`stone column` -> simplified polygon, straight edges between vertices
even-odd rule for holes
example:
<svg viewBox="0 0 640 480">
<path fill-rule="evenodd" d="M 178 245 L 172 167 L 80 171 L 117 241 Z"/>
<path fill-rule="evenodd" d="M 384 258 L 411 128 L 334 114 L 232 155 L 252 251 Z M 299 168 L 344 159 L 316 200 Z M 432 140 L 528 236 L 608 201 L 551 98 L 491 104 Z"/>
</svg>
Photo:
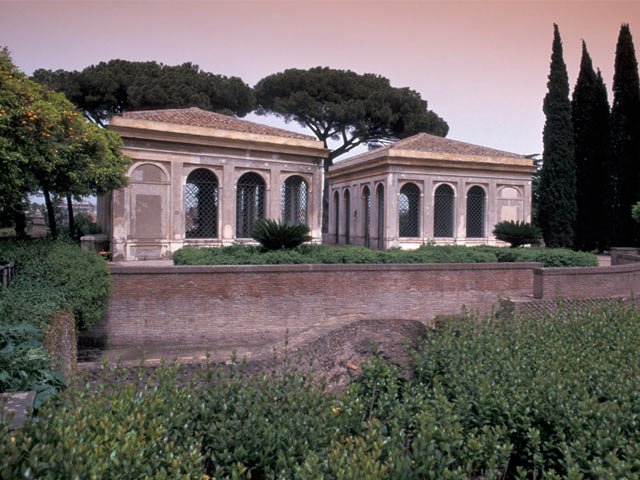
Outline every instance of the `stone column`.
<svg viewBox="0 0 640 480">
<path fill-rule="evenodd" d="M 277 165 L 271 168 L 267 185 L 267 192 L 266 190 L 268 204 L 265 213 L 266 218 L 274 219 L 276 221 L 282 218 L 281 206 L 282 196 L 281 188 L 283 181 L 281 177 L 281 172 L 280 167 Z"/>
<path fill-rule="evenodd" d="M 463 180 L 459 179 L 456 185 L 455 197 L 454 232 L 455 242 L 456 244 L 465 242 L 466 232 L 466 199 L 465 184 Z"/>
<path fill-rule="evenodd" d="M 423 241 L 427 242 L 434 239 L 434 234 L 433 226 L 434 220 L 434 213 L 433 180 L 430 176 L 424 180 L 424 189 L 422 201 L 423 211 L 422 217 L 423 225 L 422 229 L 423 235 Z"/>
<path fill-rule="evenodd" d="M 183 246 L 184 238 L 184 222 L 185 215 L 184 188 L 185 180 L 183 177 L 183 161 L 171 161 L 170 177 L 169 207 L 170 217 L 169 228 L 167 234 L 170 241 L 170 251 L 174 252 Z"/>
<path fill-rule="evenodd" d="M 384 243 L 385 249 L 392 247 L 398 246 L 398 199 L 399 193 L 398 188 L 397 177 L 392 173 L 387 174 L 387 185 L 385 211 L 385 235 Z"/>
<path fill-rule="evenodd" d="M 486 202 L 486 206 L 488 214 L 487 237 L 490 241 L 490 243 L 495 243 L 495 238 L 492 233 L 495 225 L 497 222 L 497 184 L 496 180 L 491 180 L 489 184 L 488 192 L 488 196 Z"/>
<path fill-rule="evenodd" d="M 129 208 L 126 198 L 130 193 L 130 188 L 126 187 L 112 192 L 112 205 L 111 209 L 112 213 L 112 224 L 111 247 L 112 257 L 114 261 L 122 261 L 127 260 L 127 254 L 126 247 L 128 235 L 128 226 L 130 221 Z"/>
<path fill-rule="evenodd" d="M 220 204 L 219 208 L 220 218 L 220 237 L 224 245 L 229 245 L 235 240 L 236 218 L 236 185 L 235 170 L 234 166 L 225 163 L 223 167 L 222 180 L 219 186 L 219 192 Z"/>
</svg>

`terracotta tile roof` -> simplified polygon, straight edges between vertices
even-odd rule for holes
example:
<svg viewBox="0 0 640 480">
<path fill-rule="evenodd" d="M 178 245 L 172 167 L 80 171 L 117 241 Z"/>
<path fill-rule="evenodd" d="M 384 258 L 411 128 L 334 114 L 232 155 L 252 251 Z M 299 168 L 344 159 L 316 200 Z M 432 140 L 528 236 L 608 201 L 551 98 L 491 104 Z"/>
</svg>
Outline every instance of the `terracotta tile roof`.
<svg viewBox="0 0 640 480">
<path fill-rule="evenodd" d="M 169 123 L 213 128 L 240 132 L 309 140 L 316 140 L 316 138 L 308 135 L 301 134 L 240 119 L 230 116 L 208 111 L 195 107 L 190 108 L 124 112 L 121 117 L 132 119 L 163 122 Z"/>
<path fill-rule="evenodd" d="M 503 158 L 526 159 L 525 156 L 490 148 L 475 145 L 424 133 L 420 133 L 386 146 L 381 147 L 344 160 L 349 161 L 363 157 L 374 158 L 388 154 L 390 150 L 405 150 L 432 153 L 482 157 Z"/>
</svg>

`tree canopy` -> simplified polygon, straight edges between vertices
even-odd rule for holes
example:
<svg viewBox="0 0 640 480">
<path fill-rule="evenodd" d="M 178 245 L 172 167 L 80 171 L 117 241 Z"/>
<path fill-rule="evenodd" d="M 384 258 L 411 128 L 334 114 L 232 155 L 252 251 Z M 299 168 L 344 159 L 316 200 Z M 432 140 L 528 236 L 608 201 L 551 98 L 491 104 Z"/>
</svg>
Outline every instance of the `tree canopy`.
<svg viewBox="0 0 640 480">
<path fill-rule="evenodd" d="M 409 88 L 393 88 L 387 78 L 373 74 L 358 74 L 352 71 L 332 69 L 327 67 L 316 67 L 308 70 L 290 69 L 263 78 L 254 86 L 256 97 L 258 114 L 274 114 L 288 121 L 292 120 L 303 126 L 308 127 L 327 149 L 329 139 L 341 142 L 339 146 L 332 150 L 324 163 L 325 172 L 335 159 L 362 144 L 374 147 L 422 132 L 445 136 L 448 132 L 448 124 L 431 110 L 418 92 Z M 328 213 L 328 184 L 325 176 L 323 202 L 323 231 L 327 231 Z"/>
<path fill-rule="evenodd" d="M 41 69 L 35 70 L 32 79 L 52 89 L 63 93 L 91 120 L 102 126 L 111 115 L 133 110 L 196 107 L 225 114 L 243 116 L 252 111 L 255 105 L 253 90 L 238 77 L 228 77 L 203 71 L 196 65 L 190 63 L 174 66 L 163 65 L 153 61 L 138 62 L 115 59 L 87 67 L 81 71 L 49 70 Z"/>
<path fill-rule="evenodd" d="M 606 166 L 610 151 L 610 116 L 606 88 L 600 73 L 595 72 L 585 43 L 583 40 L 580 70 L 573 94 L 571 106 L 575 146 L 576 184 L 576 196 L 577 210 L 574 228 L 575 233 L 574 248 L 588 251 L 598 248 L 602 250 L 608 246 L 606 235 L 610 230 L 611 213 L 606 207 L 607 203 L 606 199 L 610 197 L 608 185 L 610 178 L 606 173 Z"/>
<path fill-rule="evenodd" d="M 616 49 L 613 86 L 613 103 L 611 113 L 612 163 L 611 173 L 615 181 L 614 215 L 619 221 L 614 232 L 614 242 L 619 245 L 636 245 L 640 240 L 640 230 L 630 217 L 630 207 L 640 200 L 640 85 L 637 61 L 629 24 L 622 24 L 620 31 Z"/>
<path fill-rule="evenodd" d="M 0 178 L 0 214 L 5 219 L 10 216 L 23 214 L 27 194 L 42 191 L 47 207 L 52 235 L 56 236 L 56 228 L 51 201 L 51 193 L 68 197 L 102 193 L 126 184 L 125 172 L 129 161 L 119 150 L 122 143 L 118 135 L 88 122 L 62 94 L 49 90 L 28 78 L 14 66 L 5 48 L 0 56 L 0 164 L 3 174 Z"/>
<path fill-rule="evenodd" d="M 342 141 L 341 145 L 332 151 L 328 162 L 362 144 L 374 146 L 423 132 L 444 136 L 449 132 L 447 123 L 427 107 L 427 102 L 413 89 L 392 87 L 388 79 L 374 74 L 360 74 L 347 70 L 340 70 L 323 67 L 316 67 L 308 70 L 290 69 L 263 78 L 255 86 L 258 114 L 273 114 L 307 127 L 327 146 L 327 139 Z"/>
<path fill-rule="evenodd" d="M 543 134 L 544 150 L 539 192 L 539 222 L 542 229 L 545 244 L 550 247 L 573 247 L 574 229 L 576 214 L 576 184 L 574 143 L 568 78 L 558 26 L 554 23 L 554 35 L 550 71 L 547 84 L 548 90 L 543 103 L 543 108 L 546 118 Z"/>
</svg>

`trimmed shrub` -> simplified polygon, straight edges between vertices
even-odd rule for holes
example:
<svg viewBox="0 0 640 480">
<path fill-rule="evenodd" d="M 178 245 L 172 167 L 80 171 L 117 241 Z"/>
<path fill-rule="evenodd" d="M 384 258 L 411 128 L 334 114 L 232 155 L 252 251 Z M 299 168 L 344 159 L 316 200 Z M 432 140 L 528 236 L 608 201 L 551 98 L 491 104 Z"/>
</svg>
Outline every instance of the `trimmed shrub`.
<svg viewBox="0 0 640 480">
<path fill-rule="evenodd" d="M 502 221 L 495 225 L 493 232 L 497 239 L 510 243 L 510 248 L 516 248 L 523 245 L 540 243 L 542 233 L 539 228 L 529 223 L 517 221 Z"/>
<path fill-rule="evenodd" d="M 285 222 L 275 221 L 271 219 L 259 219 L 254 222 L 252 231 L 250 234 L 252 238 L 261 244 L 264 250 L 270 250 L 291 249 L 297 247 L 305 242 L 311 241 L 312 237 L 309 235 L 310 227 L 304 224 L 294 224 Z"/>
<path fill-rule="evenodd" d="M 173 254 L 174 265 L 242 265 L 265 264 L 352 264 L 462 263 L 513 262 L 542 262 L 546 267 L 559 266 L 597 266 L 597 257 L 589 253 L 558 249 L 533 248 L 519 249 L 480 246 L 476 247 L 424 245 L 414 250 L 402 250 L 396 247 L 385 251 L 373 250 L 358 246 L 335 247 L 327 245 L 313 245 L 305 244 L 293 249 L 264 252 L 258 247 L 237 245 L 218 248 L 204 248 L 184 247 Z"/>
</svg>

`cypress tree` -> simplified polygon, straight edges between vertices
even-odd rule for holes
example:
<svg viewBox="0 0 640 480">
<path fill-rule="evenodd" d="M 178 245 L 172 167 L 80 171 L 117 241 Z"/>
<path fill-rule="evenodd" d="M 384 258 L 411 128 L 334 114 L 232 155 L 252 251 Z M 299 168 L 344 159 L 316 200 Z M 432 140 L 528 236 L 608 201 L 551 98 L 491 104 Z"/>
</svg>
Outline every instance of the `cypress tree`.
<svg viewBox="0 0 640 480">
<path fill-rule="evenodd" d="M 613 187 L 613 180 L 609 172 L 612 157 L 610 113 L 607 90 L 599 68 L 597 74 L 597 94 L 595 98 L 594 114 L 593 121 L 596 126 L 593 133 L 595 140 L 594 154 L 598 157 L 600 169 L 597 174 L 600 181 L 600 187 L 601 201 L 597 210 L 599 214 L 599 223 L 593 228 L 597 228 L 597 248 L 601 251 L 607 250 L 611 245 L 615 217 L 612 211 Z"/>
<path fill-rule="evenodd" d="M 614 214 L 619 224 L 615 230 L 613 240 L 616 246 L 631 246 L 637 244 L 639 237 L 637 228 L 631 217 L 631 206 L 640 200 L 640 83 L 638 75 L 638 65 L 630 29 L 628 24 L 622 24 L 620 31 L 616 51 L 613 90 L 614 95 L 611 116 L 612 148 L 613 156 L 611 173 L 616 183 L 614 190 Z"/>
<path fill-rule="evenodd" d="M 576 213 L 574 247 L 577 249 L 590 251 L 600 246 L 599 233 L 602 229 L 605 218 L 602 205 L 606 187 L 603 181 L 604 163 L 609 151 L 609 109 L 606 91 L 601 76 L 596 75 L 585 43 L 583 40 L 580 70 L 574 90 L 571 104 L 572 120 L 574 132 L 576 180 Z"/>
<path fill-rule="evenodd" d="M 542 229 L 545 244 L 550 247 L 573 247 L 574 234 L 573 229 L 576 217 L 576 178 L 574 156 L 575 155 L 568 78 L 558 26 L 554 23 L 554 34 L 550 70 L 547 86 L 548 90 L 542 107 L 546 117 L 543 133 L 543 164 L 541 173 L 539 199 L 539 222 Z"/>
</svg>

